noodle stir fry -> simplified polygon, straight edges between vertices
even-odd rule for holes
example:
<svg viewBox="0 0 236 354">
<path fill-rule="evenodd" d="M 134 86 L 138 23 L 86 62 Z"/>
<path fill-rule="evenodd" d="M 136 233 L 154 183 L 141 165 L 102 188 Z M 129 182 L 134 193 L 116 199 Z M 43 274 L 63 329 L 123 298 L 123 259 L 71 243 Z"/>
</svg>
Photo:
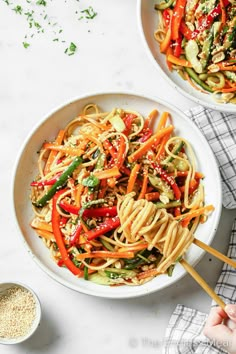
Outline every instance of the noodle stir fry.
<svg viewBox="0 0 236 354">
<path fill-rule="evenodd" d="M 235 0 L 160 0 L 155 6 L 159 16 L 158 27 L 154 33 L 155 38 L 160 45 L 160 52 L 166 55 L 166 62 L 170 71 L 174 70 L 178 72 L 183 79 L 188 81 L 193 88 L 204 93 L 210 93 L 215 100 L 220 103 L 236 103 L 236 5 Z"/>
<path fill-rule="evenodd" d="M 55 141 L 43 143 L 38 160 L 38 174 L 31 184 L 31 199 L 34 215 L 31 226 L 42 239 L 58 266 L 65 267 L 76 276 L 104 285 L 136 285 L 143 284 L 159 274 L 166 273 L 170 276 L 175 265 L 183 256 L 193 241 L 193 234 L 199 222 L 205 222 L 209 213 L 215 208 L 211 205 L 204 205 L 203 173 L 197 171 L 194 153 L 188 141 L 181 137 L 175 136 L 170 114 L 166 112 L 161 113 L 156 129 L 152 128 L 159 113 L 154 109 L 146 119 L 138 112 L 116 108 L 109 112 L 101 112 L 94 103 L 85 107 L 83 111 L 63 129 L 59 131 Z"/>
</svg>

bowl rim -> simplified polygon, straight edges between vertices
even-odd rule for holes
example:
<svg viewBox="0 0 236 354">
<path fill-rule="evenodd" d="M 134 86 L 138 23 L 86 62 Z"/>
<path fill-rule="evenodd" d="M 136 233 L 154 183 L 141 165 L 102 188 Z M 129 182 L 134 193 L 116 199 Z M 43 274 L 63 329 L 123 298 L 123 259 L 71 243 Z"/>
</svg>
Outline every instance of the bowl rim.
<svg viewBox="0 0 236 354">
<path fill-rule="evenodd" d="M 36 331 L 40 324 L 41 319 L 42 315 L 42 309 L 40 300 L 38 296 L 34 290 L 29 286 L 19 281 L 10 280 L 8 281 L 0 282 L 0 293 L 1 291 L 1 286 L 5 285 L 8 286 L 9 284 L 9 288 L 14 287 L 14 286 L 22 288 L 28 291 L 33 297 L 35 301 L 36 314 L 35 319 L 34 319 L 29 331 L 23 336 L 18 337 L 14 338 L 4 338 L 0 337 L 0 344 L 7 345 L 12 345 L 21 343 L 29 339 Z"/>
<path fill-rule="evenodd" d="M 143 28 L 142 23 L 142 10 L 141 12 L 142 4 L 143 0 L 137 0 L 137 9 L 136 7 L 137 15 L 137 19 L 139 31 L 140 32 L 144 48 L 145 48 L 145 52 L 147 52 L 149 58 L 154 66 L 158 71 L 163 78 L 164 79 L 176 90 L 181 94 L 187 98 L 193 101 L 202 106 L 204 106 L 213 110 L 221 111 L 222 112 L 235 113 L 236 111 L 236 106 L 235 104 L 235 108 L 230 105 L 222 103 L 223 104 L 221 104 L 206 102 L 190 94 L 183 89 L 179 86 L 162 70 L 157 61 L 153 55 L 149 46 L 146 39 Z"/>
<path fill-rule="evenodd" d="M 78 95 L 66 100 L 61 105 L 56 105 L 45 114 L 39 120 L 31 129 L 22 143 L 15 160 L 14 167 L 12 170 L 11 184 L 12 188 L 12 209 L 17 230 L 20 235 L 20 238 L 27 252 L 29 253 L 33 260 L 47 275 L 60 284 L 66 287 L 82 294 L 90 295 L 95 297 L 115 299 L 124 299 L 141 297 L 161 290 L 172 285 L 184 277 L 188 273 L 183 269 L 181 269 L 181 274 L 175 277 L 171 284 L 164 284 L 157 289 L 149 289 L 149 291 L 138 291 L 135 293 L 129 293 L 129 290 L 126 294 L 106 293 L 100 294 L 93 290 L 87 289 L 80 289 L 68 280 L 65 280 L 51 270 L 33 253 L 22 232 L 19 225 L 16 213 L 14 193 L 15 187 L 15 177 L 18 167 L 18 163 L 27 143 L 41 125 L 49 118 L 65 107 L 78 101 L 92 97 L 111 95 L 126 95 L 154 101 L 176 112 L 176 113 L 189 121 L 191 125 L 197 129 L 209 147 L 209 152 L 215 165 L 217 167 L 217 160 L 206 138 L 200 130 L 188 116 L 174 105 L 169 103 L 161 98 L 157 96 L 152 95 L 129 90 L 123 91 L 106 90 L 101 92 L 94 91 L 90 91 L 85 94 Z M 220 221 L 222 206 L 222 192 L 221 183 L 220 182 L 219 195 L 219 204 L 217 210 L 216 221 L 214 225 L 214 230 L 208 242 L 209 246 L 214 238 Z M 198 264 L 206 252 L 203 249 L 196 260 L 190 264 L 194 267 L 197 263 Z M 220 170 L 216 168 L 217 181 L 221 181 Z"/>
</svg>

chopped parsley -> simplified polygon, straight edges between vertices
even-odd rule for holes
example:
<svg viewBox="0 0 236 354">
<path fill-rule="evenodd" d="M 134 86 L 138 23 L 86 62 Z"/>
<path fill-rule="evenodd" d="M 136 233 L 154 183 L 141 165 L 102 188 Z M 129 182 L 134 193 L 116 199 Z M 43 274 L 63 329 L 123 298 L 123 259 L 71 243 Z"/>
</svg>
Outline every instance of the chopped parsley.
<svg viewBox="0 0 236 354">
<path fill-rule="evenodd" d="M 25 47 L 26 49 L 31 45 L 29 43 L 25 42 L 23 42 L 24 49 Z"/>
<path fill-rule="evenodd" d="M 97 15 L 97 14 L 91 6 L 88 7 L 88 8 L 81 11 L 81 13 L 85 14 L 85 18 L 88 19 L 92 19 L 96 17 Z"/>
<path fill-rule="evenodd" d="M 19 5 L 17 5 L 14 9 L 13 7 L 13 11 L 17 12 L 16 13 L 21 15 L 23 10 L 21 6 Z"/>
<path fill-rule="evenodd" d="M 71 42 L 68 48 L 65 49 L 65 54 L 67 54 L 69 56 L 74 55 L 77 49 L 77 46 L 72 42 Z"/>
<path fill-rule="evenodd" d="M 47 4 L 45 0 L 39 0 L 35 3 L 38 5 L 46 6 Z"/>
</svg>

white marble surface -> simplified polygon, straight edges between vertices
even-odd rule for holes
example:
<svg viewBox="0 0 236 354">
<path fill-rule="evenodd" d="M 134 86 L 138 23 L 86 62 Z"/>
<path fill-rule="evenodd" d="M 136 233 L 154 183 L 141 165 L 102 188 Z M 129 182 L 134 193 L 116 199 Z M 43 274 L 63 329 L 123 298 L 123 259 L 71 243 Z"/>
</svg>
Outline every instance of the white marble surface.
<svg viewBox="0 0 236 354">
<path fill-rule="evenodd" d="M 92 92 L 132 90 L 140 93 L 151 94 L 170 101 L 183 110 L 190 108 L 194 103 L 184 98 L 170 87 L 158 74 L 144 50 L 137 25 L 135 0 L 80 0 L 56 0 L 48 1 L 47 12 L 63 27 L 63 34 L 60 38 L 75 42 L 78 46 L 78 52 L 73 56 L 64 55 L 65 44 L 52 41 L 54 35 L 51 30 L 32 38 L 23 39 L 25 35 L 30 33 L 27 22 L 24 17 L 16 14 L 11 9 L 13 5 L 8 6 L 0 0 L 0 101 L 1 111 L 0 126 L 1 156 L 0 160 L 1 182 L 0 186 L 1 210 L 0 282 L 11 280 L 16 280 L 26 283 L 36 291 L 42 303 L 43 315 L 41 325 L 36 333 L 29 341 L 17 346 L 0 346 L 0 354 L 41 353 L 59 354 L 68 352 L 87 353 L 137 353 L 160 353 L 165 329 L 172 311 L 179 302 L 208 313 L 211 300 L 190 277 L 186 276 L 176 284 L 157 293 L 140 298 L 125 300 L 111 300 L 95 298 L 72 291 L 55 282 L 40 270 L 27 253 L 22 244 L 12 216 L 12 173 L 17 153 L 23 141 L 37 121 L 50 110 L 73 97 Z M 218 231 L 212 244 L 221 251 L 226 251 L 235 210 L 223 210 Z M 196 268 L 213 287 L 219 275 L 222 264 L 206 254 Z M 98 15 L 92 20 L 78 20 L 80 11 L 89 6 L 93 6 Z M 31 42 L 31 46 L 27 50 L 22 46 L 23 41 Z M 26 1 L 13 1 L 9 3 L 26 5 Z"/>
</svg>

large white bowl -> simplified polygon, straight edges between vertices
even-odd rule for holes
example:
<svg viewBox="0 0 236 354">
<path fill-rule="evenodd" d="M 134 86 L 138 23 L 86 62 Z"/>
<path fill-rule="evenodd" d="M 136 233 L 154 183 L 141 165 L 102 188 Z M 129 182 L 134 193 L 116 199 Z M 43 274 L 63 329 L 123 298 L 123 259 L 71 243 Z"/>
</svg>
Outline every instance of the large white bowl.
<svg viewBox="0 0 236 354">
<path fill-rule="evenodd" d="M 181 78 L 176 71 L 170 72 L 166 64 L 166 56 L 160 52 L 159 45 L 156 41 L 154 37 L 154 32 L 157 27 L 158 19 L 157 12 L 154 8 L 155 3 L 157 3 L 157 0 L 137 0 L 137 11 L 138 23 L 141 34 L 142 39 L 145 48 L 152 62 L 162 77 L 169 82 L 169 84 L 177 90 L 183 95 L 199 104 L 212 109 L 227 112 L 236 112 L 236 105 L 228 103 L 218 103 L 213 100 L 211 94 L 203 93 L 195 89 L 186 81 Z"/>
<path fill-rule="evenodd" d="M 29 254 L 38 265 L 50 276 L 55 280 L 68 287 L 80 292 L 96 296 L 114 298 L 124 298 L 135 297 L 150 293 L 159 290 L 172 284 L 186 274 L 185 271 L 179 263 L 175 269 L 171 278 L 166 275 L 162 275 L 141 286 L 131 286 L 111 287 L 99 285 L 75 277 L 66 269 L 57 266 L 50 257 L 48 250 L 29 225 L 33 215 L 31 204 L 29 197 L 30 193 L 30 183 L 37 173 L 37 152 L 40 148 L 43 141 L 53 139 L 56 135 L 59 129 L 62 128 L 80 112 L 85 105 L 92 102 L 98 104 L 102 110 L 108 111 L 115 107 L 121 107 L 125 109 L 133 109 L 139 112 L 145 116 L 152 110 L 157 108 L 159 112 L 165 111 L 169 111 L 173 118 L 173 123 L 176 128 L 176 134 L 183 136 L 190 141 L 197 156 L 198 170 L 204 173 L 205 176 L 204 183 L 206 195 L 206 204 L 214 204 L 215 210 L 206 223 L 199 226 L 196 232 L 196 237 L 208 244 L 210 244 L 215 234 L 220 217 L 222 200 L 220 176 L 214 156 L 207 142 L 201 133 L 191 120 L 180 111 L 169 104 L 156 98 L 151 98 L 129 93 L 106 93 L 104 94 L 95 94 L 73 100 L 56 109 L 45 116 L 33 130 L 23 145 L 17 160 L 14 173 L 13 190 L 13 199 L 16 218 L 20 233 L 20 236 Z M 203 255 L 203 251 L 193 244 L 187 253 L 187 259 L 190 264 L 195 265 Z"/>
</svg>

